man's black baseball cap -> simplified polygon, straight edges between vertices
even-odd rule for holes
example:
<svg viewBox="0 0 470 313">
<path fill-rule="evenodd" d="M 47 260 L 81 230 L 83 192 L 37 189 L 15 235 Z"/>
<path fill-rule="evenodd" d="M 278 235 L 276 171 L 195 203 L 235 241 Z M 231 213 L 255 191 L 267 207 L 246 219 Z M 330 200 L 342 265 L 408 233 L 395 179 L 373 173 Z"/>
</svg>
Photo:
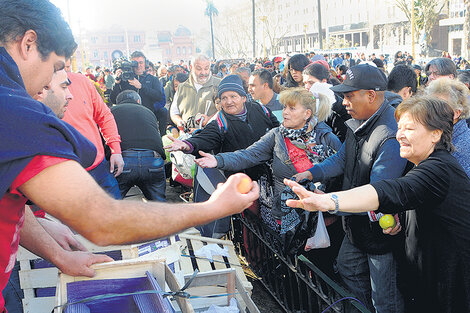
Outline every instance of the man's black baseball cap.
<svg viewBox="0 0 470 313">
<path fill-rule="evenodd" d="M 366 90 L 385 91 L 387 87 L 387 79 L 383 71 L 376 67 L 368 64 L 359 64 L 348 69 L 346 73 L 346 77 L 342 84 L 330 88 L 332 91 L 337 92 L 345 93 L 354 91 L 359 90 Z"/>
</svg>

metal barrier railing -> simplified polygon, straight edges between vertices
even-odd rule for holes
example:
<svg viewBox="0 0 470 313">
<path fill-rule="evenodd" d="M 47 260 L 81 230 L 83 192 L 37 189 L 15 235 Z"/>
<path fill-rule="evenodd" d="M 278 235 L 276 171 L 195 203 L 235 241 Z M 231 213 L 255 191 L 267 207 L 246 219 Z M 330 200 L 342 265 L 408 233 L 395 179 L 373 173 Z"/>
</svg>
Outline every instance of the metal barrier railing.
<svg viewBox="0 0 470 313">
<path fill-rule="evenodd" d="M 288 256 L 284 255 L 281 242 L 277 234 L 261 222 L 257 216 L 247 210 L 243 215 L 239 215 L 235 218 L 234 233 L 233 239 L 240 252 L 247 260 L 251 269 L 259 277 L 261 282 L 273 297 L 286 312 L 310 312 L 314 313 L 333 312 L 341 313 L 346 312 L 354 312 L 371 313 L 349 293 L 325 274 L 305 257 Z"/>
</svg>

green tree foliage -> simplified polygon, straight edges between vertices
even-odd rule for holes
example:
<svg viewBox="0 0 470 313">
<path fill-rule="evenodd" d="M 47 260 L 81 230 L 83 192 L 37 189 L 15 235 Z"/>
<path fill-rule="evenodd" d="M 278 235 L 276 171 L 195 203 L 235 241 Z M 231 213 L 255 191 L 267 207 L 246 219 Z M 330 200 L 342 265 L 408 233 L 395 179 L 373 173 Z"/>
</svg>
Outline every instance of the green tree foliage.
<svg viewBox="0 0 470 313">
<path fill-rule="evenodd" d="M 425 48 L 426 52 L 431 47 L 432 33 L 433 28 L 437 23 L 441 12 L 448 0 L 395 0 L 396 3 L 400 10 L 404 12 L 408 20 L 412 23 L 412 1 L 414 1 L 415 8 L 414 12 L 415 22 L 415 36 L 418 36 L 424 32 L 425 36 Z M 415 43 L 417 38 L 414 38 Z"/>
</svg>

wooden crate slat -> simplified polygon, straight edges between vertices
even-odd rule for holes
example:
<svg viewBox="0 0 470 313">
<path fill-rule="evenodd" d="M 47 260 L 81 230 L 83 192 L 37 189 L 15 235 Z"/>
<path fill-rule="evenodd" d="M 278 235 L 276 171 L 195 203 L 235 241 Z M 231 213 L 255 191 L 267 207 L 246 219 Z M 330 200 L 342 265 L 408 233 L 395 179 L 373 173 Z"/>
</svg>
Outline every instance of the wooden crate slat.
<svg viewBox="0 0 470 313">
<path fill-rule="evenodd" d="M 37 298 L 32 298 L 26 299 L 26 298 L 22 300 L 23 304 L 23 309 L 24 313 L 51 313 L 51 312 L 55 305 L 55 297 L 41 297 Z"/>
<path fill-rule="evenodd" d="M 212 271 L 213 270 L 210 262 L 209 261 L 209 260 L 201 258 L 202 257 L 196 257 L 196 261 L 198 265 L 199 271 L 202 272 Z M 196 251 L 200 249 L 204 246 L 201 240 L 191 240 L 192 246 L 195 254 L 196 252 Z"/>
<path fill-rule="evenodd" d="M 19 271 L 20 286 L 24 289 L 54 287 L 57 283 L 58 275 L 59 271 L 55 266 L 50 268 L 44 268 L 29 270 L 23 270 Z"/>
</svg>

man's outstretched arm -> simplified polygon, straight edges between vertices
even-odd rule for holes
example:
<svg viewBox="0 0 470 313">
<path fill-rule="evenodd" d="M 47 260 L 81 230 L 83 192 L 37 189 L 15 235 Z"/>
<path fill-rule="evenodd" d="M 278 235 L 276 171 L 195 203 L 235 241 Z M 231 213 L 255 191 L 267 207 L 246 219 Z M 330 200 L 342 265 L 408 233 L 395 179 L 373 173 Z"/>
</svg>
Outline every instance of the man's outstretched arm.
<svg viewBox="0 0 470 313">
<path fill-rule="evenodd" d="M 36 204 L 47 212 L 72 228 L 89 240 L 99 245 L 133 243 L 146 241 L 167 236 L 196 225 L 201 225 L 222 217 L 240 212 L 251 205 L 259 197 L 259 189 L 257 184 L 253 182 L 253 189 L 247 194 L 240 194 L 237 190 L 237 186 L 244 174 L 232 175 L 225 184 L 217 189 L 208 201 L 203 203 L 187 204 L 170 204 L 158 202 L 119 201 L 113 199 L 101 189 L 89 174 L 76 161 L 67 161 L 49 167 L 22 185 L 18 189 Z"/>
</svg>

